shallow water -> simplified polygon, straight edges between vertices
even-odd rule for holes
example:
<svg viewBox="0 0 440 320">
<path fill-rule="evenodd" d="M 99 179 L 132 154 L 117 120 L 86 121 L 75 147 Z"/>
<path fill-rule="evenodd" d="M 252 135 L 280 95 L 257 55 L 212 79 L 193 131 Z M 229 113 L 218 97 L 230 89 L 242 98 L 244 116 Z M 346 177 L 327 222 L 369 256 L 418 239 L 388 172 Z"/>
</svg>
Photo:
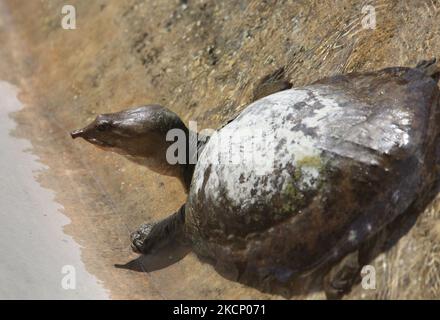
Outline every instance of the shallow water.
<svg viewBox="0 0 440 320">
<path fill-rule="evenodd" d="M 72 237 L 63 233 L 63 226 L 71 221 L 59 211 L 63 207 L 54 201 L 54 192 L 41 186 L 35 179 L 35 174 L 47 167 L 38 162 L 38 158 L 30 153 L 31 143 L 25 140 L 13 137 L 9 133 L 16 127 L 14 122 L 8 114 L 20 110 L 21 104 L 17 97 L 17 88 L 6 82 L 0 80 L 0 209 L 0 299 L 106 299 L 109 295 L 96 278 L 86 271 L 80 256 L 80 245 L 74 241 Z M 73 275 L 76 279 L 75 283 L 65 282 L 71 286 L 62 285 L 63 276 Z"/>
</svg>

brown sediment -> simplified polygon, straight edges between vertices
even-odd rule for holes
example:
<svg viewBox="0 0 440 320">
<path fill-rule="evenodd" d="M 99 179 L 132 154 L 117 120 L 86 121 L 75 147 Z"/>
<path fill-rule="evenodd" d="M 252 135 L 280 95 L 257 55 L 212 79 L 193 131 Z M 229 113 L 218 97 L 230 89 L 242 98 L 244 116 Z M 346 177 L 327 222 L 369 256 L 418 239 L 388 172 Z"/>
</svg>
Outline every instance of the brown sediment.
<svg viewBox="0 0 440 320">
<path fill-rule="evenodd" d="M 56 191 L 56 201 L 63 205 L 65 213 L 72 221 L 64 230 L 82 246 L 82 256 L 88 271 L 101 280 L 115 298 L 257 298 L 272 297 L 222 278 L 209 266 L 200 262 L 191 254 L 165 268 L 144 273 L 117 268 L 113 264 L 124 264 L 137 257 L 129 248 L 129 233 L 141 223 L 161 218 L 176 210 L 185 200 L 185 195 L 178 181 L 168 177 L 159 176 L 116 155 L 97 150 L 84 142 L 72 141 L 68 132 L 87 123 L 97 115 L 147 103 L 158 103 L 169 107 L 186 121 L 197 120 L 200 127 L 216 127 L 250 102 L 261 79 L 283 67 L 285 79 L 295 86 L 304 85 L 326 76 L 349 71 L 363 71 L 398 65 L 415 65 L 419 59 L 439 56 L 440 50 L 440 6 L 427 2 L 374 1 L 378 23 L 375 30 L 364 30 L 361 26 L 363 1 L 342 0 L 325 4 L 321 1 L 190 1 L 186 4 L 178 0 L 154 1 L 81 1 L 75 4 L 77 12 L 77 30 L 61 29 L 61 7 L 65 4 L 62 0 L 28 1 L 3 0 L 2 23 L 0 27 L 0 41 L 9 44 L 0 46 L 0 77 L 18 85 L 22 91 L 21 99 L 27 106 L 13 116 L 18 125 L 14 135 L 31 140 L 34 152 L 48 168 L 38 176 L 42 186 Z M 418 219 L 414 228 L 387 253 L 378 257 L 372 264 L 377 268 L 378 288 L 372 292 L 357 286 L 348 298 L 427 298 L 440 296 L 438 229 L 439 209 L 437 200 Z M 162 261 L 158 265 L 163 266 L 169 263 Z"/>
</svg>

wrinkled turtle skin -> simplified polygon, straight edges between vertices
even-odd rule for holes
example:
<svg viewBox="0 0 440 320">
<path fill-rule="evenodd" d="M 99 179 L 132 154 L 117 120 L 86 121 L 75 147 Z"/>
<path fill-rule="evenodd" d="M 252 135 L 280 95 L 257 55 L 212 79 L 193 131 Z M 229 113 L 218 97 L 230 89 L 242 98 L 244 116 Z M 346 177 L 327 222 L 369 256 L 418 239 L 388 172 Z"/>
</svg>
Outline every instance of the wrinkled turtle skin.
<svg viewBox="0 0 440 320">
<path fill-rule="evenodd" d="M 215 133 L 203 149 L 195 169 L 186 206 L 185 231 L 193 244 L 194 251 L 240 282 L 260 287 L 264 282 L 272 280 L 284 282 L 311 271 L 324 264 L 338 261 L 372 237 L 397 217 L 431 188 L 437 177 L 437 163 L 439 139 L 439 90 L 433 78 L 416 68 L 395 67 L 374 72 L 359 74 L 355 73 L 326 78 L 307 86 L 278 92 L 252 103 L 237 118 Z M 275 138 L 276 144 L 259 143 L 257 137 L 254 152 L 263 160 L 273 155 L 273 166 L 256 170 L 254 166 L 245 163 L 233 164 L 218 160 L 218 150 L 226 150 L 220 143 L 230 136 L 237 137 L 245 128 L 256 128 Z"/>
</svg>

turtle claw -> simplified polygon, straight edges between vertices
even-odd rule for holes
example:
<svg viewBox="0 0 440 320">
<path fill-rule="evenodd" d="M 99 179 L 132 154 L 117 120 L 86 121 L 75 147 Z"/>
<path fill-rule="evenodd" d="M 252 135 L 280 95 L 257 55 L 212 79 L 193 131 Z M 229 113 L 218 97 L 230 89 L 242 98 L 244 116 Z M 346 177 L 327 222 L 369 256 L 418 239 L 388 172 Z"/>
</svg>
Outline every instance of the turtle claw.
<svg viewBox="0 0 440 320">
<path fill-rule="evenodd" d="M 131 245 L 131 249 L 136 253 L 142 254 L 146 254 L 149 253 L 149 243 L 151 232 L 153 228 L 154 224 L 152 223 L 145 223 L 140 226 L 139 229 L 131 233 L 130 238 L 132 242 Z"/>
</svg>

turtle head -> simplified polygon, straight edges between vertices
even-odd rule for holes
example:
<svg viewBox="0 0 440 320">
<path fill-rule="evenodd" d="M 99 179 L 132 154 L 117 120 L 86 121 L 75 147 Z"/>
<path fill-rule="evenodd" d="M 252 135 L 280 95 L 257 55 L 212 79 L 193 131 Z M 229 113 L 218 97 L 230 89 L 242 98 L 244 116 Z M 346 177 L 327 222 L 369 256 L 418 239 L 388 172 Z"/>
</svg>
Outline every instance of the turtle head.
<svg viewBox="0 0 440 320">
<path fill-rule="evenodd" d="M 144 165 L 161 174 L 177 176 L 180 174 L 175 165 L 169 164 L 166 158 L 167 149 L 173 142 L 167 141 L 166 136 L 169 131 L 173 129 L 181 129 L 187 134 L 188 130 L 182 121 L 176 114 L 165 108 L 158 105 L 147 105 L 113 113 L 99 115 L 89 124 L 83 128 L 70 132 L 73 139 L 80 137 L 100 148 L 118 153 L 137 163 Z"/>
</svg>

